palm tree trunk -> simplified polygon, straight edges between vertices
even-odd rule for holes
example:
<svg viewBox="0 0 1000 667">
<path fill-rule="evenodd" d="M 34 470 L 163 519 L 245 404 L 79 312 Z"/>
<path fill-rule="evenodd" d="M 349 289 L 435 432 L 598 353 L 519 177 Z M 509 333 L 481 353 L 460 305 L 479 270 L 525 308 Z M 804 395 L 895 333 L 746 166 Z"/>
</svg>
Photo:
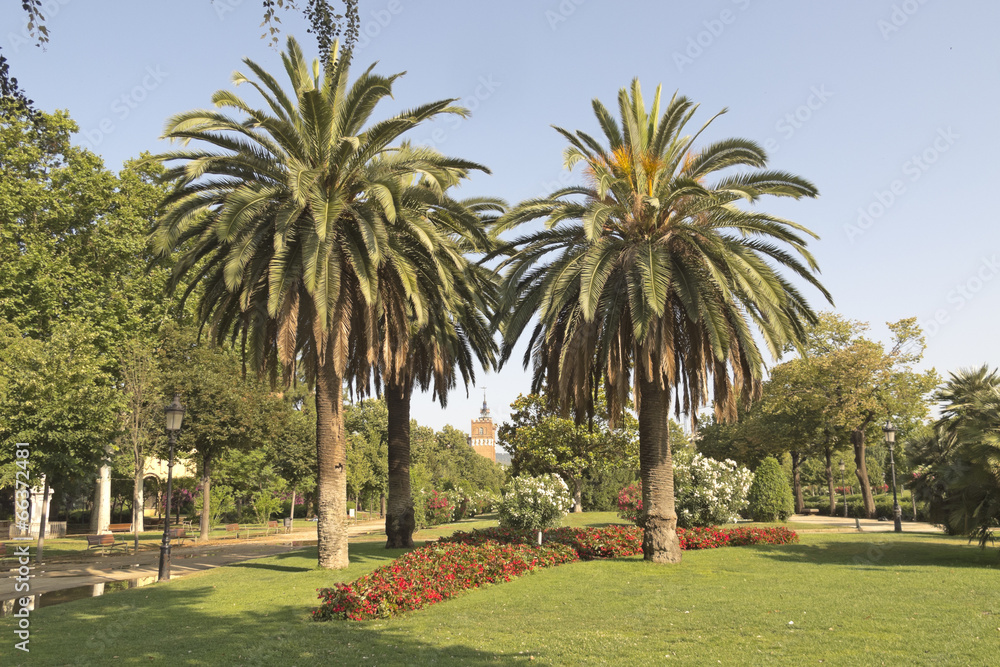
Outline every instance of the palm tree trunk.
<svg viewBox="0 0 1000 667">
<path fill-rule="evenodd" d="M 825 453 L 825 469 L 827 481 L 829 498 L 830 516 L 835 516 L 837 499 L 835 489 L 835 484 L 832 465 L 832 450 L 827 449 Z"/>
<path fill-rule="evenodd" d="M 203 498 L 203 505 L 200 520 L 200 526 L 198 542 L 206 542 L 209 540 L 212 528 L 211 521 L 211 502 L 210 498 L 211 486 L 211 457 L 206 455 L 203 459 L 201 482 Z"/>
<path fill-rule="evenodd" d="M 867 518 L 875 518 L 875 505 L 872 493 L 866 465 L 866 455 L 865 432 L 863 427 L 851 431 L 851 440 L 854 450 L 856 466 L 856 473 L 861 489 L 865 511 Z"/>
<path fill-rule="evenodd" d="M 317 447 L 318 541 L 318 562 L 321 567 L 332 569 L 342 569 L 349 566 L 346 510 L 347 455 L 343 426 L 342 378 L 336 371 L 333 359 L 334 340 L 327 340 L 324 357 L 317 363 L 315 400 L 316 404 Z"/>
<path fill-rule="evenodd" d="M 388 499 L 385 517 L 387 541 L 386 548 L 409 548 L 413 546 L 412 536 L 415 528 L 414 509 L 411 489 L 410 466 L 410 402 L 412 391 L 412 384 L 387 382 L 385 392 L 388 415 Z"/>
<path fill-rule="evenodd" d="M 642 525 L 644 529 L 643 546 L 644 559 L 659 563 L 676 563 L 681 561 L 681 552 L 676 532 L 677 518 L 675 507 L 673 470 L 668 422 L 669 404 L 669 392 L 655 381 L 647 381 L 641 364 L 637 364 L 637 369 L 640 398 L 638 414 L 640 455 L 640 476 L 642 481 L 643 507 Z"/>
<path fill-rule="evenodd" d="M 799 451 L 791 451 L 793 478 L 793 485 L 795 505 L 795 512 L 798 514 L 804 514 L 804 504 L 803 493 L 801 483 L 801 469 L 802 457 Z"/>
</svg>

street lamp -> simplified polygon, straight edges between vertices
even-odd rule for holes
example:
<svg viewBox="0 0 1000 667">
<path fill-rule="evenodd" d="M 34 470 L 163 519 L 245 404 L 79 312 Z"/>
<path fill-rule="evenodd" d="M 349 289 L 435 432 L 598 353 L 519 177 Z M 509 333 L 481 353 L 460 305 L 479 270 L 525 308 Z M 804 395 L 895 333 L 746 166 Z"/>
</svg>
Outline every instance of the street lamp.
<svg viewBox="0 0 1000 667">
<path fill-rule="evenodd" d="M 895 468 L 894 459 L 894 448 L 896 429 L 889 420 L 883 428 L 885 436 L 885 440 L 889 448 L 890 454 L 890 462 L 892 479 L 893 501 L 894 531 L 898 533 L 902 532 L 901 525 L 901 509 L 898 503 L 897 497 Z"/>
<path fill-rule="evenodd" d="M 848 505 L 846 489 L 845 478 L 845 465 L 843 459 L 839 459 L 839 467 L 841 475 L 842 485 L 842 490 L 844 497 L 844 508 L 843 512 L 844 518 L 848 518 Z"/>
<path fill-rule="evenodd" d="M 179 399 L 179 394 L 175 394 L 171 403 L 165 407 L 166 423 L 166 429 L 168 433 L 169 445 L 167 491 L 165 510 L 164 532 L 161 547 L 159 565 L 158 581 L 165 581 L 170 579 L 170 521 L 172 486 L 172 470 L 174 463 L 174 455 L 177 433 L 180 429 L 185 410 Z"/>
</svg>

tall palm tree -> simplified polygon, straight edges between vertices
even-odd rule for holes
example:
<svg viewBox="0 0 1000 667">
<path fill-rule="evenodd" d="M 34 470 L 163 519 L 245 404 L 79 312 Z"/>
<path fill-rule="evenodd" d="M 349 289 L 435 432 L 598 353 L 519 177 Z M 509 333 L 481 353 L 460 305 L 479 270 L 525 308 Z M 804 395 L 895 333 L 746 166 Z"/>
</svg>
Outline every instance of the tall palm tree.
<svg viewBox="0 0 1000 667">
<path fill-rule="evenodd" d="M 415 526 L 410 477 L 410 403 L 415 386 L 425 391 L 433 386 L 434 398 L 444 407 L 460 373 L 465 387 L 475 380 L 474 355 L 483 366 L 493 366 L 497 349 L 488 320 L 495 309 L 496 291 L 495 273 L 469 261 L 468 254 L 487 251 L 491 243 L 484 230 L 493 215 L 504 210 L 502 201 L 483 198 L 456 201 L 425 179 L 406 178 L 410 182 L 404 190 L 396 222 L 419 226 L 433 242 L 406 249 L 412 268 L 405 276 L 421 287 L 416 292 L 427 297 L 426 317 L 422 321 L 411 312 L 415 304 L 406 298 L 399 280 L 401 273 L 388 271 L 382 280 L 387 292 L 380 302 L 383 308 L 380 326 L 384 342 L 375 370 L 384 382 L 388 413 L 388 499 L 386 515 L 387 548 L 410 547 Z M 450 183 L 442 174 L 437 183 L 454 186 L 467 174 L 456 170 Z"/>
<path fill-rule="evenodd" d="M 391 261 L 400 272 L 407 271 L 407 259 L 394 255 L 404 234 L 420 234 L 413 226 L 396 225 L 401 176 L 416 173 L 434 183 L 441 174 L 479 166 L 420 149 L 401 151 L 390 146 L 420 122 L 444 113 L 466 114 L 449 99 L 428 104 L 373 123 L 372 112 L 400 75 L 385 77 L 367 70 L 348 86 L 348 59 L 335 44 L 327 67 L 307 62 L 297 42 L 289 36 L 282 60 L 292 89 L 287 93 L 273 76 L 251 60 L 244 61 L 253 76 L 234 73 L 234 83 L 252 85 L 267 107 L 261 110 L 226 89 L 213 94 L 214 105 L 238 113 L 236 117 L 220 111 L 194 110 L 170 118 L 163 136 L 186 143 L 193 140 L 203 147 L 168 152 L 157 157 L 164 163 L 181 162 L 165 173 L 177 186 L 164 203 L 165 212 L 152 237 L 154 249 L 163 255 L 180 248 L 173 284 L 188 280 L 184 298 L 200 290 L 198 316 L 220 342 L 228 338 L 239 344 L 249 365 L 275 376 L 280 368 L 288 379 L 297 363 L 303 363 L 307 379 L 316 386 L 319 564 L 337 569 L 348 565 L 346 521 L 346 447 L 342 417 L 342 389 L 351 367 L 377 362 L 381 341 L 378 332 L 381 269 Z M 426 301 L 415 298 L 417 321 L 426 320 Z"/>
<path fill-rule="evenodd" d="M 632 389 L 638 414 L 645 531 L 644 558 L 662 563 L 679 561 L 668 411 L 693 413 L 713 395 L 716 415 L 721 419 L 735 418 L 737 399 L 748 400 L 759 394 L 763 360 L 751 324 L 775 358 L 787 344 L 801 341 L 804 326 L 817 318 L 797 288 L 777 272 L 774 264 L 785 267 L 830 298 L 814 276 L 818 266 L 806 249 L 805 236 L 816 236 L 799 224 L 735 205 L 740 198 L 754 204 L 763 194 L 795 198 L 816 196 L 814 185 L 792 174 L 764 170 L 767 156 L 757 144 L 745 139 L 727 139 L 694 151 L 694 143 L 708 123 L 692 136 L 682 134 L 698 106 L 675 94 L 661 116 L 659 87 L 648 113 L 637 80 L 618 93 L 619 121 L 596 98 L 592 105 L 607 145 L 584 133 L 556 128 L 570 144 L 564 153 L 567 169 L 582 162 L 588 184 L 561 189 L 544 198 L 525 201 L 498 222 L 497 234 L 536 219 L 546 219 L 546 228 L 514 240 L 506 264 L 502 363 L 534 315 L 538 316 L 523 363 L 534 361 L 535 391 L 545 382 L 565 406 L 573 406 L 579 420 L 592 406 L 598 383 L 603 381 L 610 415 L 621 414 Z M 755 168 L 747 173 L 732 173 L 733 166 Z"/>
</svg>

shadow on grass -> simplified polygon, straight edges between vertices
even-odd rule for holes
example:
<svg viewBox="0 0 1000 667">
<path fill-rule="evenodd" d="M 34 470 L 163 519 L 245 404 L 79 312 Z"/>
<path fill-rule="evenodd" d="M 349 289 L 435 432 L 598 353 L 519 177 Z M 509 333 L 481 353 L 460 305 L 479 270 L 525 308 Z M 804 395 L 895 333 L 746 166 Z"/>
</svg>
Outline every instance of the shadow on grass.
<svg viewBox="0 0 1000 667">
<path fill-rule="evenodd" d="M 309 615 L 316 602 L 317 571 L 265 564 L 253 569 L 281 571 L 281 586 L 263 585 L 269 574 L 245 569 L 250 564 L 238 564 L 214 570 L 210 579 L 191 579 L 122 592 L 35 611 L 31 617 L 31 664 L 61 665 L 125 663 L 274 665 L 279 664 L 442 664 L 473 665 L 498 664 L 502 657 L 467 646 L 424 640 L 396 622 L 312 622 Z M 375 554 L 352 554 L 352 563 L 378 559 Z M 280 555 L 277 559 L 309 556 L 301 551 Z M 329 583 L 342 578 L 345 573 L 329 572 Z M 0 628 L 8 629 L 8 619 L 1 619 Z M 392 554 L 378 554 L 388 561 Z"/>
<path fill-rule="evenodd" d="M 306 572 L 311 571 L 311 568 L 278 565 L 274 564 L 260 563 L 251 561 L 245 562 L 231 564 L 230 567 L 268 570 L 282 572 Z"/>
<path fill-rule="evenodd" d="M 996 550 L 989 549 L 985 550 L 963 542 L 923 541 L 884 535 L 880 537 L 872 534 L 868 539 L 778 546 L 763 545 L 738 547 L 742 549 L 752 549 L 775 561 L 821 565 L 844 565 L 873 570 L 898 567 L 932 567 L 997 569 L 1000 565 Z"/>
</svg>

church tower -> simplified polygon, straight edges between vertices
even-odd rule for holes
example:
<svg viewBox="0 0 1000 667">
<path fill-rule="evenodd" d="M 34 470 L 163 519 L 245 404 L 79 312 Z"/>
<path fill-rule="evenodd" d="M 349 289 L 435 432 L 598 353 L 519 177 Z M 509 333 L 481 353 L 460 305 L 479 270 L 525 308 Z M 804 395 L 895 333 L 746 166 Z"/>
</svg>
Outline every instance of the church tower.
<svg viewBox="0 0 1000 667">
<path fill-rule="evenodd" d="M 496 458 L 496 426 L 493 422 L 487 405 L 484 387 L 484 399 L 481 412 L 478 418 L 472 419 L 471 424 L 469 442 L 475 452 L 495 462 Z"/>
</svg>

